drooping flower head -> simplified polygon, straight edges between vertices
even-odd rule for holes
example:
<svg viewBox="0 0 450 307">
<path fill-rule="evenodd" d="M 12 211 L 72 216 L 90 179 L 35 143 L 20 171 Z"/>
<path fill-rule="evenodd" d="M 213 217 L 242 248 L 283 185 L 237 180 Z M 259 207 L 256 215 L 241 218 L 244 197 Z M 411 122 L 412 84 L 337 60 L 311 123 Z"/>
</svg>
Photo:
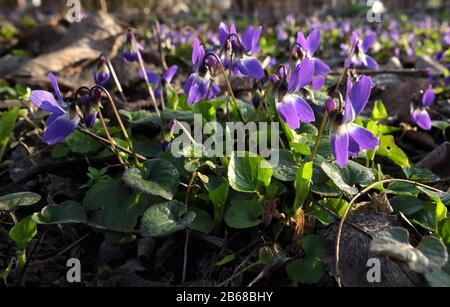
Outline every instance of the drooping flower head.
<svg viewBox="0 0 450 307">
<path fill-rule="evenodd" d="M 185 92 L 188 96 L 188 104 L 190 105 L 195 104 L 206 98 L 210 99 L 218 95 L 220 91 L 220 89 L 212 78 L 211 72 L 215 70 L 215 66 L 218 64 L 215 58 L 211 56 L 207 57 L 203 46 L 197 38 L 195 38 L 193 48 L 192 59 L 194 71 L 187 80 L 184 89 Z"/>
<path fill-rule="evenodd" d="M 432 126 L 431 119 L 427 109 L 433 105 L 436 99 L 436 94 L 433 88 L 430 86 L 425 92 L 415 96 L 412 100 L 411 107 L 411 120 L 416 124 L 423 130 L 431 130 Z"/>
<path fill-rule="evenodd" d="M 262 30 L 261 26 L 256 28 L 252 26 L 248 27 L 241 37 L 237 32 L 234 24 L 228 27 L 225 23 L 221 22 L 219 29 L 219 41 L 222 46 L 226 46 L 228 51 L 233 55 L 232 65 L 231 70 L 236 74 L 241 73 L 243 76 L 252 77 L 259 80 L 265 77 L 265 73 L 263 68 L 260 63 L 254 55 L 259 49 L 259 41 Z M 229 64 L 226 60 L 224 64 L 229 65 Z"/>
<path fill-rule="evenodd" d="M 320 90 L 324 86 L 325 82 L 325 78 L 330 70 L 329 66 L 319 59 L 314 56 L 320 44 L 321 40 L 321 35 L 320 30 L 314 29 L 306 39 L 302 32 L 298 32 L 297 36 L 297 40 L 293 51 L 296 56 L 301 60 L 305 58 L 308 58 L 312 60 L 314 64 L 313 90 Z"/>
<path fill-rule="evenodd" d="M 364 109 L 370 97 L 373 84 L 371 78 L 366 76 L 361 76 L 353 86 L 350 77 L 347 83 L 347 92 L 345 100 L 345 109 L 332 111 L 330 115 L 331 143 L 332 152 L 340 167 L 344 167 L 347 163 L 350 156 L 354 157 L 362 150 L 368 150 L 375 149 L 379 144 L 378 138 L 370 131 L 358 125 L 354 124 L 354 122 Z"/>
<path fill-rule="evenodd" d="M 134 62 L 138 61 L 138 52 L 140 52 L 144 49 L 142 45 L 136 41 L 134 34 L 132 30 L 128 30 L 126 36 L 126 40 L 122 55 L 123 58 L 126 63 L 129 62 Z"/>
<path fill-rule="evenodd" d="M 54 145 L 63 141 L 73 132 L 80 122 L 80 118 L 77 112 L 75 104 L 67 105 L 63 99 L 55 76 L 51 72 L 48 75 L 54 90 L 57 99 L 55 99 L 54 95 L 48 91 L 38 90 L 32 91 L 30 98 L 31 102 L 39 108 L 43 110 L 51 113 L 46 122 L 48 126 L 43 135 L 43 141 L 50 145 Z"/>
<path fill-rule="evenodd" d="M 87 127 L 90 128 L 94 126 L 98 113 L 99 112 L 101 107 L 101 103 L 102 91 L 98 88 L 94 88 L 91 95 L 83 95 L 81 98 L 81 102 L 83 106 L 84 111 L 83 113 L 84 121 Z"/>
<path fill-rule="evenodd" d="M 147 77 L 150 83 L 154 85 L 154 95 L 156 99 L 160 98 L 161 94 L 161 92 L 164 96 L 167 94 L 166 90 L 166 86 L 171 84 L 178 70 L 178 66 L 176 65 L 172 65 L 165 73 L 160 76 L 157 75 L 150 70 L 148 68 L 146 71 Z M 140 69 L 139 74 L 141 78 L 144 78 L 143 71 L 141 70 Z"/>
<path fill-rule="evenodd" d="M 290 128 L 295 130 L 299 128 L 301 123 L 310 123 L 315 121 L 315 116 L 311 107 L 302 96 L 301 92 L 304 87 L 312 82 L 314 70 L 314 64 L 311 59 L 305 58 L 302 62 L 295 67 L 291 75 L 289 77 L 288 72 L 287 65 L 282 66 L 278 75 L 272 75 L 270 79 L 274 85 L 274 92 L 276 103 L 277 112 Z"/>
<path fill-rule="evenodd" d="M 107 84 L 110 79 L 111 75 L 108 66 L 107 61 L 108 61 L 105 55 L 101 55 L 96 66 L 93 73 L 94 77 L 94 80 L 97 85 L 104 86 Z"/>
<path fill-rule="evenodd" d="M 376 41 L 376 33 L 372 32 L 363 40 L 360 39 L 357 32 L 352 32 L 351 47 L 349 53 L 350 58 L 346 62 L 346 66 L 348 67 L 352 64 L 357 67 L 366 67 L 370 69 L 378 69 L 378 63 L 371 57 L 366 53 L 372 48 Z"/>
</svg>

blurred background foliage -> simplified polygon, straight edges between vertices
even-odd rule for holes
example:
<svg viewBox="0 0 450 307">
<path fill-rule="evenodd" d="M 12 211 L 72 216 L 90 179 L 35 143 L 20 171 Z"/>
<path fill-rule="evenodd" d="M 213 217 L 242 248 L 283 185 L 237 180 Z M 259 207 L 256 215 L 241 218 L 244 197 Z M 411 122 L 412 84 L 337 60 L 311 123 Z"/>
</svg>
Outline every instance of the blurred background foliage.
<svg viewBox="0 0 450 307">
<path fill-rule="evenodd" d="M 282 14 L 300 12 L 309 12 L 319 10 L 324 10 L 345 11 L 350 14 L 355 10 L 361 7 L 367 7 L 369 3 L 382 3 L 386 10 L 401 9 L 419 10 L 430 9 L 439 9 L 450 6 L 450 0 L 340 0 L 228 0 L 116 0 L 81 0 L 83 8 L 87 10 L 97 10 L 101 9 L 111 11 L 117 13 L 153 13 L 164 14 L 190 13 L 200 11 L 204 13 L 230 12 L 236 14 L 268 13 L 273 14 Z M 23 9 L 31 9 L 36 6 L 47 9 L 64 10 L 68 0 L 0 0 L 0 8 L 13 10 L 18 8 Z"/>
</svg>

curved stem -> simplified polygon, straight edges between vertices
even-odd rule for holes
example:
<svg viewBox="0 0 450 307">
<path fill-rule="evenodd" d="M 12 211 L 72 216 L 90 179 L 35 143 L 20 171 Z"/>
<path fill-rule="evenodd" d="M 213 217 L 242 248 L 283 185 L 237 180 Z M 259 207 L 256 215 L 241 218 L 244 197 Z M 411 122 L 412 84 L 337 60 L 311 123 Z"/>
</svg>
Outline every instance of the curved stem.
<svg viewBox="0 0 450 307">
<path fill-rule="evenodd" d="M 123 101 L 126 102 L 127 102 L 127 100 L 120 82 L 118 78 L 114 68 L 110 60 L 105 56 L 108 69 L 111 75 L 120 94 Z"/>
<path fill-rule="evenodd" d="M 108 141 L 111 146 L 111 150 L 116 156 L 120 164 L 125 166 L 126 169 L 126 165 L 123 160 L 120 154 L 117 150 L 115 143 L 110 134 L 107 127 L 102 113 L 100 109 L 98 113 L 103 128 L 108 139 Z"/>
<path fill-rule="evenodd" d="M 346 219 L 352 207 L 358 199 L 367 193 L 371 190 L 379 185 L 382 185 L 388 183 L 397 182 L 401 182 L 411 184 L 420 187 L 428 189 L 440 193 L 444 192 L 440 190 L 423 184 L 408 180 L 400 179 L 386 179 L 372 184 L 366 188 L 354 197 L 348 205 L 340 223 L 336 239 L 335 256 L 336 276 L 336 280 L 339 287 L 342 287 L 340 271 L 340 244 L 343 230 Z"/>
<path fill-rule="evenodd" d="M 159 110 L 151 83 L 149 81 L 145 67 L 145 64 L 142 57 L 140 50 L 137 48 L 135 48 L 137 55 L 139 64 L 143 74 L 144 78 L 152 103 L 159 118 L 161 118 L 160 110 Z M 133 35 L 134 45 L 136 45 L 136 44 L 134 36 Z"/>
<path fill-rule="evenodd" d="M 205 56 L 205 59 L 209 57 L 210 56 L 214 57 L 218 62 L 218 65 L 225 80 L 228 90 L 233 102 L 234 106 L 235 107 L 242 122 L 244 122 L 244 120 L 240 108 L 237 103 L 237 100 L 232 89 L 230 81 L 223 66 L 222 62 L 218 56 L 215 53 L 211 52 Z"/>
<path fill-rule="evenodd" d="M 110 144 L 110 142 L 106 139 L 84 128 L 80 127 L 78 127 L 77 130 L 86 135 L 90 137 L 91 137 L 97 141 L 106 145 Z M 132 155 L 132 152 L 130 150 L 123 147 L 117 144 L 115 145 L 117 149 L 129 155 Z M 136 155 L 140 161 L 145 161 L 148 159 L 147 158 L 141 155 L 137 154 Z"/>
<path fill-rule="evenodd" d="M 327 112 L 325 110 L 324 115 L 318 133 L 314 147 L 313 151 L 309 160 L 313 162 L 317 153 L 320 144 L 321 138 L 323 134 L 327 124 L 329 116 Z M 347 68 L 343 70 L 341 75 L 340 76 L 332 95 L 331 94 L 332 99 L 338 92 L 340 86 L 343 81 L 346 74 L 348 70 L 348 68 Z"/>
<path fill-rule="evenodd" d="M 119 124 L 121 130 L 125 138 L 128 143 L 136 164 L 140 164 L 138 159 L 132 142 L 127 131 L 119 113 L 114 101 L 109 93 L 104 87 L 96 85 L 98 86 L 94 86 L 91 90 L 97 89 L 95 88 L 99 89 L 104 93 L 105 93 L 113 110 L 115 116 Z"/>
</svg>

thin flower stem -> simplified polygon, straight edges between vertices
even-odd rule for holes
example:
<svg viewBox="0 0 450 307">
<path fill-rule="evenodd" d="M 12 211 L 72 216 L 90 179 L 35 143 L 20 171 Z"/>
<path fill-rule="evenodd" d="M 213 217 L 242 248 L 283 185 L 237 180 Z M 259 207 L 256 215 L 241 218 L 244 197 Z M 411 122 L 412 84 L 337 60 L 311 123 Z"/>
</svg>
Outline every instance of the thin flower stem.
<svg viewBox="0 0 450 307">
<path fill-rule="evenodd" d="M 184 250 L 183 272 L 182 275 L 182 283 L 183 285 L 186 281 L 187 272 L 188 256 L 188 249 L 190 237 L 190 231 L 188 228 L 186 231 L 186 236 Z M 188 185 L 186 194 L 185 203 L 186 209 L 188 208 L 189 202 L 189 196 L 197 176 L 197 172 L 194 172 L 190 180 Z"/>
<path fill-rule="evenodd" d="M 329 117 L 328 112 L 325 111 L 324 114 L 318 133 L 314 147 L 310 159 L 311 163 L 315 160 L 322 136 L 326 127 Z M 331 96 L 334 97 L 338 91 L 340 86 L 343 81 L 346 74 L 348 70 L 348 68 L 347 68 L 342 71 L 333 93 Z M 339 107 L 342 108 L 342 106 Z"/>
<path fill-rule="evenodd" d="M 146 72 L 145 65 L 140 51 L 137 47 L 136 49 L 135 47 L 137 55 L 139 64 L 144 77 L 145 82 L 147 86 L 148 92 L 156 112 L 159 118 L 161 118 L 161 114 L 157 104 L 152 85 L 150 83 Z M 136 45 L 136 42 L 134 41 L 134 45 Z M 133 37 L 133 41 L 134 39 L 135 40 L 134 36 Z"/>
<path fill-rule="evenodd" d="M 84 128 L 80 127 L 78 127 L 77 130 L 86 135 L 90 137 L 103 144 L 108 145 L 111 143 L 106 139 Z M 130 150 L 123 147 L 117 144 L 115 144 L 116 148 L 121 151 L 129 155 L 132 155 L 132 152 Z M 136 155 L 140 161 L 145 161 L 148 159 L 147 158 L 141 155 L 137 154 Z"/>
<path fill-rule="evenodd" d="M 445 193 L 438 189 L 423 184 L 408 180 L 400 179 L 385 179 L 387 180 L 382 180 L 372 184 L 355 196 L 351 201 L 347 207 L 345 212 L 340 222 L 340 223 L 336 239 L 335 254 L 336 279 L 339 287 L 342 287 L 341 277 L 340 270 L 340 246 L 343 229 L 348 215 L 351 209 L 358 199 L 367 193 L 371 190 L 379 185 L 383 185 L 389 183 L 395 182 L 399 182 L 411 184 L 420 187 L 424 188 L 440 193 Z"/>
<path fill-rule="evenodd" d="M 126 165 L 122 158 L 120 154 L 117 150 L 115 143 L 110 134 L 107 127 L 102 113 L 100 109 L 99 112 L 99 117 L 103 128 L 108 139 L 108 141 L 111 147 L 111 151 L 115 154 L 120 164 L 126 167 Z"/>
<path fill-rule="evenodd" d="M 168 67 L 165 56 L 164 51 L 162 47 L 161 32 L 161 30 L 159 20 L 156 20 L 155 22 L 157 39 L 158 41 L 158 47 L 161 63 L 165 72 L 168 68 Z"/>
<path fill-rule="evenodd" d="M 239 106 L 238 105 L 237 100 L 232 89 L 232 88 L 231 84 L 221 60 L 220 59 L 217 55 L 211 52 L 205 56 L 205 60 L 209 55 L 213 57 L 218 61 L 218 65 L 225 80 L 228 90 L 233 102 L 234 106 L 235 107 L 242 122 L 244 122 L 244 117 L 243 119 L 242 113 Z"/>
<path fill-rule="evenodd" d="M 126 104 L 127 100 L 120 82 L 118 78 L 114 68 L 109 58 L 105 57 L 106 58 L 107 66 L 111 75 L 120 94 L 122 99 Z"/>
<path fill-rule="evenodd" d="M 131 139 L 127 131 L 119 113 L 115 103 L 110 94 L 104 87 L 99 86 L 95 86 L 93 89 L 97 88 L 102 90 L 106 95 L 110 103 L 113 110 L 115 116 L 119 124 L 121 130 L 129 146 L 134 158 L 136 164 L 139 164 L 139 159 L 138 159 Z"/>
<path fill-rule="evenodd" d="M 196 141 L 192 136 L 191 134 L 186 128 L 185 126 L 184 128 L 184 125 L 177 121 L 176 122 L 176 123 L 182 130 L 187 136 L 189 139 L 193 144 L 193 145 L 198 143 Z"/>
</svg>

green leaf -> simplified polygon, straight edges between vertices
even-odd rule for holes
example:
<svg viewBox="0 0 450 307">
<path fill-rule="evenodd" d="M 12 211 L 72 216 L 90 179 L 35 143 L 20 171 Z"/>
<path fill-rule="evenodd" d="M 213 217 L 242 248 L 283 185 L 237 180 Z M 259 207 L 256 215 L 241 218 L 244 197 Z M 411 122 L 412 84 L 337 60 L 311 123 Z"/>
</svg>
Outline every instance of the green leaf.
<svg viewBox="0 0 450 307">
<path fill-rule="evenodd" d="M 388 194 L 404 195 L 411 196 L 417 196 L 421 190 L 412 184 L 403 182 L 391 182 L 385 192 Z"/>
<path fill-rule="evenodd" d="M 286 270 L 288 275 L 294 283 L 311 284 L 317 284 L 323 279 L 327 272 L 326 268 L 324 264 L 320 259 L 313 257 L 305 257 L 307 258 L 295 260 L 291 262 L 286 266 Z"/>
<path fill-rule="evenodd" d="M 130 230 L 134 228 L 138 219 L 148 208 L 156 203 L 160 203 L 162 199 L 158 197 L 148 195 L 132 194 L 129 189 L 118 184 L 115 180 L 109 178 L 96 184 L 86 193 L 83 204 L 86 210 L 97 210 L 98 212 L 94 222 L 102 226 L 116 230 Z M 104 232 L 109 242 L 116 243 L 123 242 L 125 236 Z M 126 241 L 131 239 L 129 235 Z"/>
<path fill-rule="evenodd" d="M 312 206 L 305 209 L 305 215 L 313 217 L 323 224 L 323 225 L 328 226 L 336 221 L 335 217 L 326 211 L 316 204 L 313 204 Z"/>
<path fill-rule="evenodd" d="M 372 113 L 372 119 L 378 121 L 380 121 L 385 119 L 388 117 L 388 113 L 386 108 L 381 100 L 376 100 L 375 103 Z"/>
<path fill-rule="evenodd" d="M 313 257 L 322 258 L 326 253 L 328 249 L 326 244 L 324 238 L 318 235 L 308 235 L 303 238 L 302 245 L 304 251 L 306 256 Z"/>
<path fill-rule="evenodd" d="M 261 188 L 270 185 L 273 171 L 270 165 L 266 160 L 259 156 L 244 152 L 238 153 L 234 152 L 228 167 L 228 179 L 232 188 L 237 191 L 248 193 L 256 192 Z"/>
<path fill-rule="evenodd" d="M 229 191 L 229 185 L 228 181 L 224 178 L 223 177 L 211 176 L 207 185 L 207 187 L 209 194 L 209 198 L 215 207 L 220 208 L 224 206 L 227 200 Z"/>
<path fill-rule="evenodd" d="M 9 111 L 3 112 L 1 115 L 0 126 L 0 162 L 2 161 L 5 151 L 10 139 L 10 137 L 13 132 L 15 124 L 19 115 L 19 108 L 17 107 L 12 107 Z"/>
<path fill-rule="evenodd" d="M 295 187 L 296 193 L 294 207 L 294 211 L 296 211 L 301 208 L 302 208 L 309 194 L 310 190 L 311 182 L 313 174 L 313 162 L 304 162 L 298 170 L 296 176 Z"/>
<path fill-rule="evenodd" d="M 220 261 L 215 264 L 217 266 L 223 266 L 232 262 L 237 259 L 236 258 L 236 257 L 233 253 L 232 255 L 228 255 L 226 256 Z"/>
<path fill-rule="evenodd" d="M 132 112 L 124 110 L 120 110 L 120 114 L 124 116 L 128 123 L 129 123 L 136 126 L 141 125 L 147 125 L 151 124 L 160 125 L 160 120 L 158 116 L 154 113 L 149 111 L 143 110 Z"/>
<path fill-rule="evenodd" d="M 129 169 L 124 173 L 123 178 L 126 184 L 132 188 L 140 192 L 161 197 L 168 200 L 172 200 L 178 188 L 179 182 L 179 173 L 175 166 L 168 161 L 159 159 L 155 159 L 144 162 L 142 171 L 135 167 Z"/>
<path fill-rule="evenodd" d="M 279 156 L 279 161 L 277 165 L 273 169 L 273 177 L 281 181 L 288 182 L 295 181 L 296 179 L 298 168 L 295 158 L 294 154 L 290 151 L 285 149 L 278 150 Z"/>
<path fill-rule="evenodd" d="M 405 195 L 401 195 L 399 196 L 393 197 L 390 201 L 391 204 L 396 213 L 400 213 L 401 212 L 407 215 L 411 215 L 420 211 L 424 208 L 425 202 L 421 200 L 416 197 Z"/>
<path fill-rule="evenodd" d="M 310 147 L 305 144 L 297 143 L 291 143 L 290 146 L 292 151 L 302 155 L 305 156 L 309 156 L 311 155 L 311 151 Z"/>
<path fill-rule="evenodd" d="M 376 235 L 371 243 L 371 251 L 381 256 L 387 256 L 398 260 L 405 263 L 412 270 L 419 273 L 426 273 L 441 269 L 446 263 L 448 259 L 447 251 L 445 246 L 440 240 L 433 236 L 424 237 L 417 247 L 415 249 L 409 242 L 409 234 L 407 230 L 399 227 L 386 230 Z"/>
<path fill-rule="evenodd" d="M 403 171 L 408 179 L 414 181 L 418 181 L 424 183 L 432 183 L 440 180 L 440 178 L 430 171 L 426 169 L 424 169 L 413 167 L 409 167 L 411 168 L 403 168 Z"/>
<path fill-rule="evenodd" d="M 35 213 L 31 218 L 38 224 L 54 224 L 77 223 L 85 223 L 87 220 L 85 211 L 80 203 L 72 201 L 67 201 L 60 204 L 47 206 L 39 213 Z"/>
<path fill-rule="evenodd" d="M 425 202 L 422 210 L 412 215 L 411 216 L 411 220 L 422 227 L 433 232 L 437 232 L 439 222 L 446 218 L 447 210 L 445 206 L 441 203 Z"/>
<path fill-rule="evenodd" d="M 37 234 L 37 226 L 35 222 L 29 217 L 24 219 L 18 223 L 11 229 L 9 234 L 11 239 L 13 240 L 20 249 L 25 249 L 31 241 Z"/>
<path fill-rule="evenodd" d="M 211 233 L 213 230 L 215 225 L 213 220 L 209 214 L 209 213 L 203 210 L 198 208 L 195 208 L 191 211 L 195 213 L 196 217 L 195 219 L 189 227 L 190 229 L 201 232 L 207 234 Z"/>
<path fill-rule="evenodd" d="M 240 107 L 241 114 L 243 118 L 244 122 L 248 122 L 248 121 L 252 120 L 255 115 L 256 111 L 255 107 L 251 104 L 250 104 L 238 99 L 237 102 L 239 109 Z"/>
<path fill-rule="evenodd" d="M 349 161 L 344 168 L 340 168 L 336 162 L 330 163 L 324 161 L 321 165 L 322 169 L 334 183 L 338 188 L 347 193 L 351 195 L 354 195 L 358 193 L 358 188 L 354 185 L 367 185 L 375 181 L 375 177 L 371 169 L 365 167 L 353 161 Z"/>
<path fill-rule="evenodd" d="M 266 193 L 268 198 L 270 199 L 274 199 L 282 195 L 287 192 L 287 190 L 286 186 L 282 183 L 278 181 L 273 181 L 270 185 L 266 187 Z"/>
<path fill-rule="evenodd" d="M 228 226 L 232 228 L 239 229 L 245 229 L 255 227 L 261 223 L 261 218 L 263 210 L 261 204 L 256 201 L 252 200 L 245 200 L 232 204 L 226 212 L 225 216 L 225 220 Z"/>
<path fill-rule="evenodd" d="M 445 245 L 450 248 L 450 218 L 446 218 L 443 222 L 442 220 L 442 225 L 441 227 L 440 234 L 442 238 Z"/>
<path fill-rule="evenodd" d="M 426 273 L 425 276 L 427 280 L 431 287 L 450 287 L 450 261 L 444 268 L 430 272 Z"/>
<path fill-rule="evenodd" d="M 14 211 L 16 208 L 24 206 L 30 206 L 35 204 L 41 200 L 41 196 L 38 194 L 33 193 L 29 192 L 22 192 L 20 193 L 16 193 L 7 195 L 0 197 L 0 212 L 3 211 Z"/>
<path fill-rule="evenodd" d="M 94 153 L 98 151 L 102 148 L 102 145 L 98 142 L 92 138 L 78 131 L 74 131 L 70 136 L 66 138 L 65 142 L 71 151 L 78 154 L 83 154 Z"/>
<path fill-rule="evenodd" d="M 332 198 L 328 199 L 323 199 L 318 202 L 324 207 L 329 209 L 342 218 L 344 215 L 346 211 L 349 204 L 345 199 Z"/>
<path fill-rule="evenodd" d="M 155 237 L 165 237 L 182 230 L 186 228 L 195 220 L 196 216 L 195 212 L 187 211 L 186 207 L 183 203 L 176 201 L 172 201 L 164 203 L 158 204 L 151 207 L 146 211 L 142 219 L 141 232 L 142 236 Z"/>
<path fill-rule="evenodd" d="M 394 137 L 391 135 L 384 135 L 380 137 L 380 145 L 376 153 L 378 155 L 387 158 L 402 168 L 406 168 L 410 167 L 410 163 L 407 156 L 395 143 Z"/>
</svg>

